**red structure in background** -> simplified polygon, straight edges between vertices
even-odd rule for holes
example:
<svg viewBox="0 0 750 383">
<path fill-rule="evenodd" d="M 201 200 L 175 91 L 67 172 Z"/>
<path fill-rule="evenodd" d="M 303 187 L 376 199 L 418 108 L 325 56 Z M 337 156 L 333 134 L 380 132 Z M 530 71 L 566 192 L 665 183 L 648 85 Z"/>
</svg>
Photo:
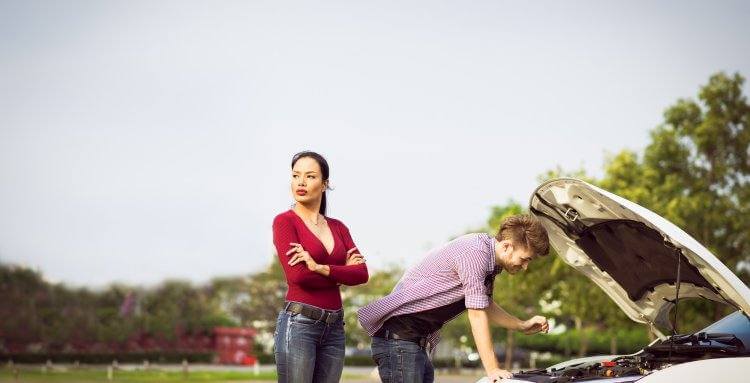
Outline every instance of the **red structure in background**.
<svg viewBox="0 0 750 383">
<path fill-rule="evenodd" d="M 226 364 L 232 364 L 253 365 L 258 361 L 253 354 L 254 339 L 256 332 L 254 329 L 245 327 L 214 327 L 214 348 L 218 355 L 219 363 Z"/>
<path fill-rule="evenodd" d="M 86 354 L 103 354 L 119 353 L 123 354 L 148 352 L 153 353 L 165 352 L 198 353 L 215 353 L 215 361 L 222 364 L 254 365 L 257 361 L 253 351 L 254 347 L 254 339 L 257 333 L 255 329 L 248 327 L 216 327 L 196 333 L 186 333 L 181 330 L 177 330 L 178 335 L 173 339 L 169 340 L 142 332 L 137 332 L 131 335 L 126 341 L 107 343 L 102 342 L 70 341 L 55 349 L 43 349 L 40 342 L 6 340 L 5 334 L 0 333 L 0 355 L 15 355 L 41 352 L 51 355 L 75 352 Z"/>
</svg>

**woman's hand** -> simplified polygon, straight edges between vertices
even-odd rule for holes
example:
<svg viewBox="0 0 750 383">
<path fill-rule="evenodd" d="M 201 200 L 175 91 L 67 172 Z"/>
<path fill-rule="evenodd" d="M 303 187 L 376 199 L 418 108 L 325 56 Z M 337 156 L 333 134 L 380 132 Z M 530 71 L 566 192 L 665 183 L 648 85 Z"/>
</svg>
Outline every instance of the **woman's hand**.
<svg viewBox="0 0 750 383">
<path fill-rule="evenodd" d="M 347 258 L 345 264 L 347 266 L 351 265 L 355 265 L 365 263 L 365 260 L 363 256 L 359 253 L 357 248 L 355 247 L 347 251 Z"/>
<path fill-rule="evenodd" d="M 293 247 L 285 254 L 291 257 L 288 263 L 291 267 L 299 263 L 304 262 L 309 270 L 317 273 L 319 269 L 317 264 L 310 255 L 309 252 L 305 251 L 301 245 L 297 243 L 289 243 Z"/>
</svg>

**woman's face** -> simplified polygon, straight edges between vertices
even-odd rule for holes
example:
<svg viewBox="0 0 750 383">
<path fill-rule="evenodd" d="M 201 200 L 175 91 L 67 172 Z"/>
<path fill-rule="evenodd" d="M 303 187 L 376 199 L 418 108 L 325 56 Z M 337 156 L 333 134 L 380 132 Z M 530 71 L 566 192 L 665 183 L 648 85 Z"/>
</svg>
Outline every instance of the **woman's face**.
<svg viewBox="0 0 750 383">
<path fill-rule="evenodd" d="M 320 167 L 317 161 L 309 157 L 302 157 L 296 161 L 292 169 L 291 190 L 293 196 L 296 202 L 306 204 L 316 202 L 322 200 L 322 194 L 326 187 L 327 182 L 322 179 L 322 175 Z"/>
</svg>

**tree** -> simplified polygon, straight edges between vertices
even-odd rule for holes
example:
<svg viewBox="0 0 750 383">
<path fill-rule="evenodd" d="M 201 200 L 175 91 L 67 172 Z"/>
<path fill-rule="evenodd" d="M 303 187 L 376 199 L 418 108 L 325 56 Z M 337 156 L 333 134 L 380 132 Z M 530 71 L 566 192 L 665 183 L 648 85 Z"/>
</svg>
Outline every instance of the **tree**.
<svg viewBox="0 0 750 383">
<path fill-rule="evenodd" d="M 397 265 L 391 265 L 385 269 L 375 272 L 370 271 L 371 274 L 367 284 L 352 287 L 342 286 L 342 292 L 346 329 L 345 335 L 347 345 L 363 348 L 368 347 L 370 343 L 370 338 L 358 323 L 357 310 L 373 301 L 382 297 L 390 293 L 400 279 L 403 273 L 403 269 Z"/>
<path fill-rule="evenodd" d="M 252 275 L 250 279 L 248 292 L 250 296 L 250 300 L 247 305 L 247 313 L 251 315 L 257 327 L 262 327 L 273 328 L 280 310 L 282 309 L 287 289 L 286 283 L 282 268 L 275 255 L 269 267 L 265 271 Z"/>
<path fill-rule="evenodd" d="M 143 314 L 139 317 L 139 329 L 146 334 L 155 337 L 159 343 L 167 347 L 171 347 L 179 342 L 183 335 L 209 334 L 215 326 L 229 326 L 236 325 L 221 308 L 219 304 L 210 297 L 210 288 L 195 288 L 188 281 L 171 280 L 163 283 L 155 289 L 144 293 L 140 299 Z M 111 310 L 112 305 L 106 305 L 107 310 Z"/>
<path fill-rule="evenodd" d="M 750 274 L 747 267 L 750 262 L 750 176 L 750 105 L 742 92 L 744 78 L 738 74 L 731 76 L 717 72 L 698 92 L 698 101 L 683 98 L 665 110 L 663 123 L 651 132 L 651 141 L 642 155 L 625 150 L 612 157 L 606 165 L 604 177 L 599 184 L 604 188 L 640 204 L 663 216 L 682 228 L 708 248 L 746 283 L 750 282 Z M 702 322 L 718 319 L 722 314 L 721 306 L 715 305 L 711 317 Z"/>
</svg>

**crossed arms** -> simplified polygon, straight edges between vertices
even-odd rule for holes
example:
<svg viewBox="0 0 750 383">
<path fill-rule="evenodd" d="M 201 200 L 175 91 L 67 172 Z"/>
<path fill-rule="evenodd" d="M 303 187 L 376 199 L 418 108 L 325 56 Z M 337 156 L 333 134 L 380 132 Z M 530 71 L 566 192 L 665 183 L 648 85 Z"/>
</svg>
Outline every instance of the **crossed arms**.
<svg viewBox="0 0 750 383">
<path fill-rule="evenodd" d="M 352 286 L 364 283 L 370 278 L 363 258 L 357 249 L 346 226 L 342 224 L 336 223 L 347 251 L 347 265 L 322 265 L 314 262 L 307 251 L 299 245 L 300 241 L 295 228 L 287 217 L 279 216 L 273 221 L 274 243 L 278 256 L 288 282 L 293 283 L 307 289 L 316 289 L 336 287 L 340 284 Z M 296 266 L 302 262 L 306 264 L 302 266 Z M 356 260 L 361 258 L 361 262 Z"/>
</svg>

